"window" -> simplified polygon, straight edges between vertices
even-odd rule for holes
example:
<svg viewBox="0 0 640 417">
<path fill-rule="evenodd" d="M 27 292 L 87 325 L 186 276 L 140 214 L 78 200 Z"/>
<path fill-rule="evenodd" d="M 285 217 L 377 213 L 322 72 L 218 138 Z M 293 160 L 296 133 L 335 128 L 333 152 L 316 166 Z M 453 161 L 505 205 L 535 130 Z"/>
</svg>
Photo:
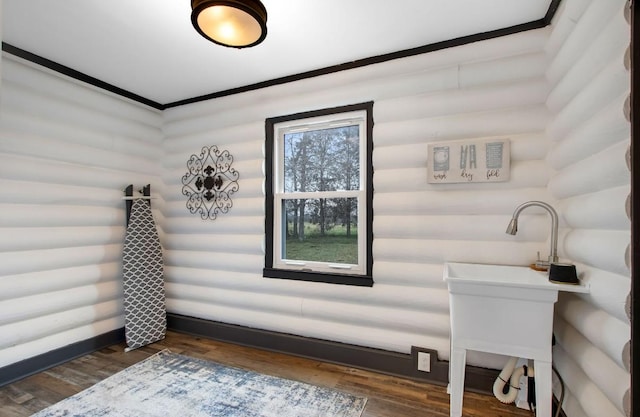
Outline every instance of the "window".
<svg viewBox="0 0 640 417">
<path fill-rule="evenodd" d="M 266 243 L 264 276 L 269 277 L 365 286 L 373 285 L 372 272 L 372 152 L 373 102 L 364 103 L 267 119 L 265 124 L 266 132 Z"/>
</svg>

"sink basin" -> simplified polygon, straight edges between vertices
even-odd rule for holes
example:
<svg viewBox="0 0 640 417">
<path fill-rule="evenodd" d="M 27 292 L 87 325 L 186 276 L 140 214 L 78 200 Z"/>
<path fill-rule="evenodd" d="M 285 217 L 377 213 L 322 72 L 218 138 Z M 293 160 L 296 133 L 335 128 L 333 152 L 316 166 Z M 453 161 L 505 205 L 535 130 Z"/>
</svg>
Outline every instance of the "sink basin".
<svg viewBox="0 0 640 417">
<path fill-rule="evenodd" d="M 509 288 L 522 288 L 557 291 L 588 292 L 588 288 L 582 285 L 571 285 L 554 283 L 549 281 L 547 272 L 536 271 L 526 266 L 497 265 L 491 264 L 456 263 L 446 263 L 443 278 L 451 286 L 457 287 L 461 284 L 471 285 L 475 284 L 492 287 Z M 491 292 L 497 290 L 496 288 L 491 288 Z"/>
<path fill-rule="evenodd" d="M 511 285 L 515 282 L 522 283 L 529 283 L 535 285 L 545 279 L 546 272 L 536 271 L 528 267 L 518 266 L 481 264 L 465 263 L 448 263 L 448 276 L 453 278 L 474 280 L 478 279 L 507 285 Z"/>
</svg>

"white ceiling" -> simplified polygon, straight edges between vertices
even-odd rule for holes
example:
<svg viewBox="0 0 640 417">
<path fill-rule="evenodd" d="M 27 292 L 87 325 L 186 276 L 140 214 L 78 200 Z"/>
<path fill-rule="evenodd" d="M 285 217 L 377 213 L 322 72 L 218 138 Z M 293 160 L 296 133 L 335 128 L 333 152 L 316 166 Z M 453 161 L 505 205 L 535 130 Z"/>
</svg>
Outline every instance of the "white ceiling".
<svg viewBox="0 0 640 417">
<path fill-rule="evenodd" d="M 552 0 L 262 0 L 268 12 L 268 32 L 266 40 L 256 47 L 244 49 L 225 48 L 206 41 L 193 29 L 190 19 L 190 0 L 2 0 L 2 41 L 154 101 L 164 104 L 367 58 L 543 19 Z"/>
</svg>

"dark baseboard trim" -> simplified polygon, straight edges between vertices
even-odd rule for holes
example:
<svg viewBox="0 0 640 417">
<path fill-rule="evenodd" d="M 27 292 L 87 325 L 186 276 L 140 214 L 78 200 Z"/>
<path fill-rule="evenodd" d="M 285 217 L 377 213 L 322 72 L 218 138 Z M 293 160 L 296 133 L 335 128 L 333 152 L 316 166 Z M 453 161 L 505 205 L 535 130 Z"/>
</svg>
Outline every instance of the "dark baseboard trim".
<svg viewBox="0 0 640 417">
<path fill-rule="evenodd" d="M 437 385 L 446 386 L 448 382 L 449 362 L 437 360 L 437 351 L 428 348 L 412 346 L 410 354 L 406 354 L 306 337 L 240 326 L 169 313 L 167 317 L 169 329 L 177 332 L 234 344 L 318 360 L 431 383 Z M 500 371 L 467 365 L 465 373 L 465 390 L 493 396 L 493 384 Z M 418 352 L 430 352 L 430 364 L 431 372 L 427 373 L 417 370 L 417 360 Z M 558 403 L 557 397 L 553 396 L 553 414 L 555 414 Z M 566 417 L 563 409 L 559 416 Z"/>
<path fill-rule="evenodd" d="M 0 387 L 40 372 L 82 356 L 92 353 L 100 349 L 120 343 L 125 340 L 124 328 L 120 328 L 83 341 L 77 342 L 67 346 L 0 368 Z"/>
<path fill-rule="evenodd" d="M 410 354 L 406 354 L 312 338 L 298 336 L 212 321 L 168 313 L 167 318 L 168 329 L 174 331 L 200 337 L 333 363 L 431 383 L 443 386 L 448 382 L 448 362 L 437 360 L 437 351 L 421 347 L 412 346 Z M 101 349 L 120 343 L 125 340 L 124 328 L 120 328 L 84 341 L 79 342 L 0 368 L 0 387 Z M 499 371 L 471 366 L 466 367 L 465 390 L 492 395 L 492 386 Z M 418 352 L 428 352 L 431 356 L 431 373 L 419 372 L 416 365 Z M 554 413 L 559 401 L 554 397 Z M 560 416 L 567 417 L 562 409 Z"/>
<path fill-rule="evenodd" d="M 436 351 L 412 346 L 412 354 L 406 354 L 306 337 L 234 325 L 174 314 L 168 314 L 168 328 L 173 331 L 230 343 L 308 358 L 427 382 L 443 386 L 448 383 L 448 362 L 438 360 Z M 493 383 L 499 372 L 494 370 L 471 366 L 467 366 L 465 382 L 465 390 L 491 395 Z M 417 351 L 429 351 L 431 355 L 431 372 L 427 373 L 417 370 Z"/>
</svg>

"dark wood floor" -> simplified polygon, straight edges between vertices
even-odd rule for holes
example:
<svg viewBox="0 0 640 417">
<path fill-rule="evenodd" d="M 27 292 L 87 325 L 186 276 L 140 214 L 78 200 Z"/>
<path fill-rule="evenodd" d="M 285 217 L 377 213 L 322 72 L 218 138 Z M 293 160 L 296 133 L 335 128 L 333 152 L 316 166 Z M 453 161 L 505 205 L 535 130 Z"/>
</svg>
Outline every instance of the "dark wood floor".
<svg viewBox="0 0 640 417">
<path fill-rule="evenodd" d="M 342 366 L 193 337 L 170 331 L 164 341 L 124 354 L 124 344 L 110 347 L 0 388 L 0 417 L 18 417 L 27 416 L 80 391 L 113 374 L 166 348 L 175 353 L 206 359 L 232 366 L 254 370 L 262 373 L 332 388 L 357 395 L 365 396 L 369 399 L 362 417 L 430 417 L 449 416 L 448 396 L 444 387 Z M 464 416 L 508 417 L 522 416 L 531 417 L 533 413 L 508 405 L 503 405 L 493 397 L 465 392 L 464 403 Z"/>
</svg>

